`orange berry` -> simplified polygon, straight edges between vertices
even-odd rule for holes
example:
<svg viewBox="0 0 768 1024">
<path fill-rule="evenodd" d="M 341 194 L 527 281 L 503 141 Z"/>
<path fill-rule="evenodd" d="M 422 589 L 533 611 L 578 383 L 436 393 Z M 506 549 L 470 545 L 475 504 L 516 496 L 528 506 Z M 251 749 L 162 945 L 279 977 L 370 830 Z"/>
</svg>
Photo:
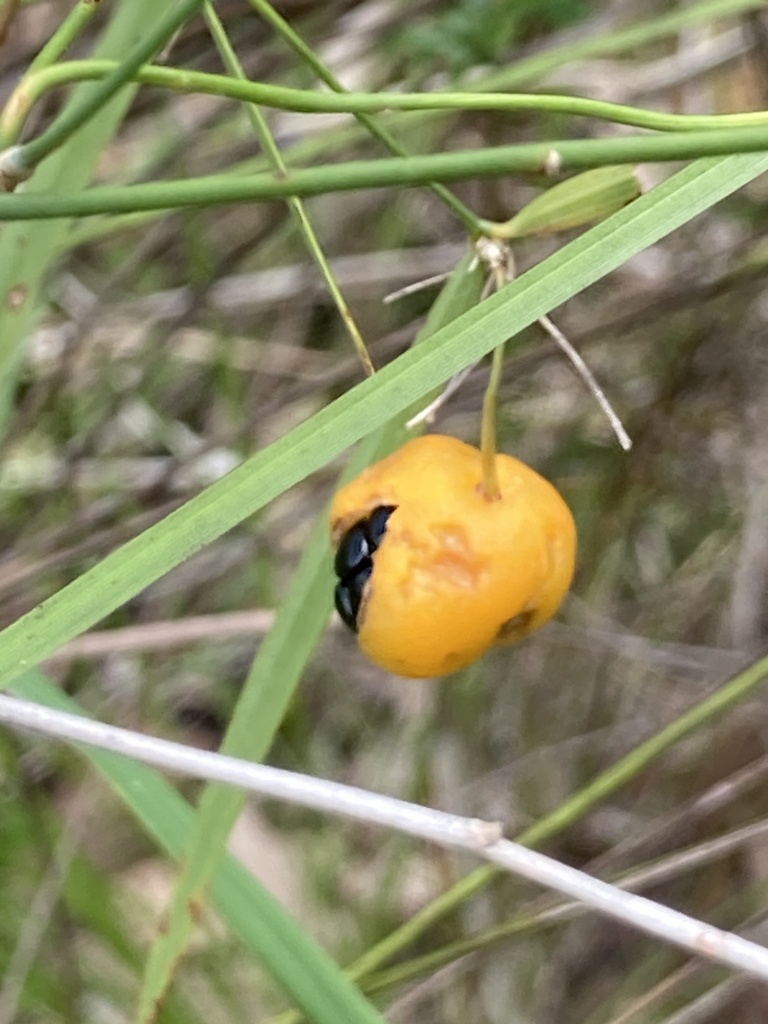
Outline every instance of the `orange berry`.
<svg viewBox="0 0 768 1024">
<path fill-rule="evenodd" d="M 571 512 L 555 488 L 531 468 L 505 453 L 495 456 L 501 497 L 492 501 L 483 493 L 481 453 L 477 448 L 445 435 L 428 435 L 411 440 L 399 450 L 364 471 L 334 497 L 331 514 L 332 536 L 337 552 L 337 571 L 342 577 L 336 598 L 347 622 L 358 630 L 360 647 L 373 662 L 394 673 L 414 678 L 448 674 L 472 663 L 496 642 L 515 642 L 547 621 L 558 609 L 570 585 L 574 569 L 577 534 Z"/>
</svg>

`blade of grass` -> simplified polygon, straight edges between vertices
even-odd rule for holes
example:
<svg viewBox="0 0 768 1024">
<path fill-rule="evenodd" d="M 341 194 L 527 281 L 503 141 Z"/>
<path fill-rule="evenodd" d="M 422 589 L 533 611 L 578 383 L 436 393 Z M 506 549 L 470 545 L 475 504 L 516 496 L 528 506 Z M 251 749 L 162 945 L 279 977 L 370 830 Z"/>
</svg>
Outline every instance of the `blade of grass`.
<svg viewBox="0 0 768 1024">
<path fill-rule="evenodd" d="M 0 633 L 0 687 L 6 686 L 16 675 L 38 662 L 299 481 L 329 463 L 337 455 L 504 341 L 625 262 L 629 258 L 768 169 L 768 154 L 703 161 L 689 167 L 588 232 L 384 368 L 214 484 L 159 523 L 131 541 Z"/>
<path fill-rule="evenodd" d="M 144 961 L 144 945 L 138 936 L 133 935 L 125 920 L 124 906 L 119 901 L 119 890 L 108 872 L 102 871 L 82 855 L 74 861 L 66 886 L 64 897 L 68 911 L 78 926 L 95 935 L 104 946 L 132 976 L 138 976 Z M 195 1006 L 189 994 L 175 993 L 165 1004 L 164 1010 L 169 1024 L 205 1024 L 206 1019 L 203 1009 Z"/>
<path fill-rule="evenodd" d="M 308 660 L 320 638 L 331 609 L 332 579 L 329 554 L 328 518 L 322 514 L 295 573 L 288 594 L 253 663 L 220 751 L 233 756 L 261 760 L 266 754 Z M 204 903 L 208 888 L 226 850 L 226 842 L 246 799 L 246 794 L 230 787 L 212 784 L 202 794 L 182 872 L 175 889 L 167 921 L 151 950 L 144 977 L 138 1017 L 146 1021 L 164 995 L 192 936 L 195 920 L 191 909 Z M 422 340 L 479 301 L 483 277 L 478 267 L 470 274 L 471 255 L 467 255 L 460 263 L 441 292 L 417 341 Z M 342 478 L 349 479 L 374 460 L 389 453 L 401 443 L 405 432 L 399 420 L 380 428 L 360 447 Z"/>
<path fill-rule="evenodd" d="M 319 1024 L 382 1024 L 382 1019 L 331 959 L 231 855 L 225 855 L 216 873 L 212 887 L 214 901 L 235 932 L 309 1018 Z M 194 812 L 176 791 L 155 772 L 132 760 L 111 753 L 94 751 L 90 760 L 161 847 L 177 860 L 182 859 L 193 824 Z M 31 672 L 16 681 L 13 692 L 46 706 L 84 716 L 82 709 L 38 672 Z"/>
<path fill-rule="evenodd" d="M 324 514 L 316 525 L 291 584 L 290 590 L 255 658 L 220 751 L 258 761 L 264 757 L 294 693 L 306 663 L 319 640 L 331 612 L 332 594 L 327 521 Z M 151 1020 L 165 996 L 193 934 L 200 906 L 205 902 L 208 887 L 226 852 L 226 842 L 248 795 L 223 785 L 210 784 L 203 793 L 190 832 L 190 842 L 184 858 L 184 867 L 176 885 L 167 917 L 146 962 L 136 1018 L 142 1024 Z M 358 471 L 375 456 L 377 438 L 362 447 L 354 464 Z"/>
</svg>

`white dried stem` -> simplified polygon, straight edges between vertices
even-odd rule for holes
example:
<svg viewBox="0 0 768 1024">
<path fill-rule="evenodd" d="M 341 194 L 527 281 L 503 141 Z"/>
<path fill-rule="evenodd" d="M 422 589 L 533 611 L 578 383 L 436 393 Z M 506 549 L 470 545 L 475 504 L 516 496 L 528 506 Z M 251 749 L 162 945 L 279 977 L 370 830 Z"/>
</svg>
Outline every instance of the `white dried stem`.
<svg viewBox="0 0 768 1024">
<path fill-rule="evenodd" d="M 543 315 L 538 321 L 565 354 L 585 383 L 605 414 L 623 450 L 628 451 L 632 448 L 632 442 L 618 415 L 614 409 L 583 358 L 554 323 L 547 317 Z"/>
<path fill-rule="evenodd" d="M 431 424 L 439 410 L 448 400 L 463 384 L 475 369 L 477 364 L 473 364 L 452 377 L 439 395 L 425 407 L 405 423 L 406 429 L 412 429 L 423 423 Z"/>
<path fill-rule="evenodd" d="M 394 829 L 447 847 L 472 852 L 510 872 L 567 895 L 591 909 L 695 953 L 768 982 L 768 951 L 765 947 L 608 884 L 518 844 L 502 839 L 500 825 L 469 819 L 340 784 L 190 748 L 174 742 L 154 738 L 0 694 L 0 720 L 11 727 L 112 751 L 178 773 L 231 784 L 257 793 L 338 816 Z"/>
<path fill-rule="evenodd" d="M 383 304 L 390 304 L 412 294 L 415 294 L 432 286 L 443 282 L 450 276 L 450 272 L 443 272 L 408 284 L 400 288 L 385 295 L 382 300 Z"/>
</svg>

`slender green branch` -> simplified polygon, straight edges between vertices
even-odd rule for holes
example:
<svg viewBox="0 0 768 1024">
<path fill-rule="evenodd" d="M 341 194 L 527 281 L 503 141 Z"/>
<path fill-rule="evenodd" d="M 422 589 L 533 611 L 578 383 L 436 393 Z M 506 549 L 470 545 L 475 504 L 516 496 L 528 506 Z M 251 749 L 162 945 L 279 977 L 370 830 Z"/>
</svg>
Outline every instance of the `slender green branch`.
<svg viewBox="0 0 768 1024">
<path fill-rule="evenodd" d="M 713 20 L 763 6 L 765 0 L 710 0 L 623 30 L 588 39 L 520 61 L 515 66 L 493 74 L 479 82 L 467 83 L 465 87 L 468 93 L 511 84 L 519 86 L 542 76 L 565 63 L 600 54 L 615 54 L 675 32 L 687 24 Z M 28 82 L 26 77 L 8 104 L 0 122 L 12 125 L 13 131 L 6 135 L 0 128 L 0 146 L 10 145 L 18 136 L 20 123 L 36 97 L 28 94 Z M 367 127 L 394 153 L 399 151 L 399 145 L 383 129 L 368 122 Z M 82 80 L 82 76 L 71 79 L 67 71 L 57 72 L 55 80 L 42 86 L 42 90 L 74 80 Z M 277 14 L 268 19 L 279 32 L 281 21 Z M 78 18 L 86 16 L 84 12 L 78 12 L 71 27 L 76 34 Z M 454 210 L 461 216 L 459 201 L 450 196 Z M 266 18 L 266 6 L 256 2 L 257 7 Z M 330 86 L 330 78 L 320 74 L 316 61 L 315 70 Z M 43 51 L 38 58 L 44 64 L 50 63 L 47 56 L 43 62 Z M 59 66 L 68 68 L 81 62 Z M 38 65 L 36 59 L 30 70 Z M 422 114 L 436 111 L 422 110 Z M 35 90 L 39 87 L 33 82 L 32 86 Z M 362 124 L 365 115 L 359 115 Z M 80 6 L 89 7 L 84 1 Z"/>
<path fill-rule="evenodd" d="M 182 0 L 176 8 L 167 12 L 146 34 L 122 62 L 113 65 L 100 83 L 99 87 L 67 107 L 62 113 L 41 135 L 24 146 L 22 152 L 23 163 L 31 170 L 42 160 L 61 145 L 107 103 L 121 87 L 133 79 L 142 65 L 152 58 L 201 6 L 203 0 Z M 43 75 L 49 68 L 38 73 Z"/>
<path fill-rule="evenodd" d="M 464 87 L 470 93 L 522 85 L 538 80 L 551 71 L 567 63 L 597 55 L 618 54 L 678 31 L 686 25 L 736 15 L 744 11 L 764 7 L 764 0 L 708 0 L 618 31 L 612 31 L 524 59 L 511 66 L 474 82 L 467 82 Z M 26 75 L 24 82 L 19 86 L 0 119 L 13 124 L 13 133 L 6 135 L 0 129 L 0 148 L 10 145 L 18 136 L 19 118 L 24 116 L 34 98 L 27 95 Z M 268 18 L 266 6 L 260 2 L 254 5 L 272 25 L 306 61 L 306 46 L 288 26 L 286 34 L 281 27 L 286 24 L 275 14 Z M 383 129 L 364 120 L 365 114 L 357 118 L 395 154 L 404 155 L 396 141 Z M 328 72 L 321 73 L 322 66 L 314 57 L 313 70 L 335 91 L 344 91 Z M 455 210 L 461 217 L 458 200 L 451 196 Z M 439 111 L 416 111 L 411 116 L 425 115 Z M 19 109 L 19 117 L 14 114 L 14 109 Z M 42 60 L 44 50 L 38 59 Z M 31 67 L 37 66 L 37 59 Z"/>
<path fill-rule="evenodd" d="M 351 311 L 334 277 L 322 247 L 301 200 L 292 195 L 288 200 L 289 208 L 304 238 L 308 248 L 320 269 L 357 353 L 366 374 L 370 377 L 375 371 L 370 355 Z M 230 74 L 238 80 L 246 81 L 245 73 L 222 24 L 210 0 L 205 0 L 204 17 L 219 52 Z M 252 125 L 271 165 L 283 174 L 287 169 L 280 150 L 258 105 L 249 103 L 247 110 Z"/>
<path fill-rule="evenodd" d="M 348 90 L 323 63 L 292 27 L 274 8 L 267 0 L 250 0 L 251 5 L 314 73 L 335 93 L 347 94 Z M 473 212 L 444 186 L 436 182 L 432 182 L 427 185 L 435 195 L 464 222 L 469 231 L 475 234 L 479 233 L 477 219 Z M 358 111 L 355 115 L 358 122 L 394 156 L 406 157 L 410 154 L 394 137 L 373 118 Z"/>
<path fill-rule="evenodd" d="M 558 141 L 374 161 L 358 161 L 299 170 L 234 178 L 226 174 L 160 183 L 144 183 L 131 186 L 95 188 L 73 195 L 0 195 L 0 221 L 23 220 L 172 209 L 226 203 L 259 201 L 381 187 L 422 185 L 434 180 L 450 181 L 509 175 L 515 172 L 545 173 L 552 169 L 577 170 L 609 164 L 678 161 L 699 157 L 768 151 L 768 127 L 721 130 L 661 136 L 631 136 L 608 139 Z M 20 149 L 15 146 L 0 155 L 0 175 L 5 161 L 12 162 Z M 483 222 L 484 231 L 492 236 L 495 224 Z"/>
<path fill-rule="evenodd" d="M 490 378 L 484 396 L 481 423 L 482 487 L 484 496 L 488 501 L 498 500 L 501 496 L 496 460 L 497 448 L 497 402 L 502 377 L 504 354 L 504 346 L 502 342 L 493 352 Z"/>
<path fill-rule="evenodd" d="M 246 83 L 248 79 L 223 25 L 210 0 L 204 0 L 203 15 L 212 38 L 230 76 L 213 76 L 218 79 L 223 78 L 228 81 L 234 80 L 239 83 Z M 250 101 L 246 108 L 246 113 L 270 164 L 277 170 L 286 170 L 281 153 L 262 113 L 257 101 Z"/>
<path fill-rule="evenodd" d="M 94 15 L 100 8 L 100 4 L 91 0 L 79 0 L 59 27 L 29 65 L 25 73 L 25 77 L 31 76 L 58 61 L 72 43 L 82 32 L 89 23 Z"/>
<path fill-rule="evenodd" d="M 113 83 L 119 71 L 118 86 L 128 80 L 181 92 L 214 95 L 283 110 L 306 113 L 338 113 L 358 116 L 389 111 L 474 110 L 495 110 L 510 113 L 555 113 L 601 120 L 649 130 L 670 132 L 749 127 L 768 125 L 768 111 L 756 111 L 717 115 L 686 115 L 662 112 L 578 96 L 495 92 L 360 93 L 305 90 L 248 81 L 238 77 L 156 66 L 133 66 L 133 60 L 120 63 L 104 60 L 88 60 L 60 63 L 24 77 L 21 97 L 10 104 L 16 131 L 20 114 L 25 116 L 31 105 L 52 88 L 81 81 L 96 80 Z M 365 126 L 388 144 L 389 150 L 402 157 L 407 154 L 368 118 Z M 51 130 L 27 145 L 33 158 Z M 196 6 L 202 0 L 186 0 L 186 6 Z M 3 118 L 4 128 L 8 130 L 7 118 Z"/>
<path fill-rule="evenodd" d="M 483 399 L 481 423 L 482 489 L 485 499 L 492 501 L 499 500 L 501 496 L 496 459 L 497 451 L 497 415 L 498 397 L 502 379 L 505 343 L 503 342 L 493 350 L 490 376 Z M 480 238 L 475 245 L 475 250 L 479 258 L 490 266 L 493 283 L 497 291 L 514 278 L 514 264 L 511 252 L 503 241 Z"/>
</svg>

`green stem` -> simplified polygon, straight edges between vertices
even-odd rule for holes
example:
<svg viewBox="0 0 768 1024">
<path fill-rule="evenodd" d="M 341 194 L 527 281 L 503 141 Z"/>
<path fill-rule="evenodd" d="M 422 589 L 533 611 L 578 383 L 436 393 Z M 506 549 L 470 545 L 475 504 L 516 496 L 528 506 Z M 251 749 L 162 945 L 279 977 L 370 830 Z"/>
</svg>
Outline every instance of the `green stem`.
<svg viewBox="0 0 768 1024">
<path fill-rule="evenodd" d="M 121 63 L 111 65 L 111 69 L 97 88 L 66 108 L 58 118 L 38 137 L 22 147 L 22 162 L 32 170 L 38 163 L 60 146 L 107 103 L 122 86 L 133 80 L 139 68 L 154 56 L 200 7 L 204 0 L 181 0 L 178 6 L 164 15 L 146 34 Z M 54 69 L 48 68 L 38 73 L 43 74 Z"/>
<path fill-rule="evenodd" d="M 507 88 L 511 85 L 519 86 L 540 79 L 551 71 L 574 61 L 598 55 L 615 55 L 675 33 L 687 25 L 719 19 L 764 6 L 764 0 L 708 0 L 619 31 L 613 31 L 533 56 L 473 83 L 467 83 L 465 87 L 468 92 L 487 91 L 491 88 Z M 12 139 L 5 140 L 0 131 L 0 148 L 11 143 Z M 19 97 L 20 106 L 26 105 L 25 97 Z M 382 142 L 387 133 L 380 129 Z M 78 13 L 78 17 L 86 15 L 84 11 Z M 83 4 L 86 8 L 89 3 L 85 0 Z M 92 8 L 99 9 L 97 2 Z M 277 22 L 273 20 L 273 25 L 278 28 Z"/>
<path fill-rule="evenodd" d="M 563 170 L 577 170 L 611 164 L 688 160 L 698 157 L 768 151 L 768 127 L 733 129 L 662 136 L 631 136 L 608 139 L 558 141 L 374 161 L 357 161 L 306 169 L 236 178 L 226 174 L 160 183 L 144 183 L 126 187 L 93 188 L 83 193 L 67 195 L 22 194 L 0 195 L 0 221 L 25 220 L 153 210 L 167 210 L 224 203 L 282 199 L 369 188 L 422 185 L 434 180 L 453 180 L 501 176 L 523 171 L 540 173 L 556 165 Z M 482 222 L 483 229 L 493 236 L 495 224 Z M 6 157 L 20 152 L 14 148 L 6 151 Z"/>
<path fill-rule="evenodd" d="M 225 29 L 210 0 L 204 0 L 203 15 L 212 38 L 229 74 L 228 76 L 214 75 L 215 79 L 239 83 L 247 83 L 248 79 L 226 33 Z M 286 169 L 282 156 L 256 100 L 251 100 L 246 108 L 247 115 L 270 164 L 276 169 L 281 171 Z M 176 74 L 176 69 L 162 69 L 172 71 Z"/>
<path fill-rule="evenodd" d="M 688 24 L 714 20 L 764 6 L 764 0 L 708 0 L 619 31 L 612 31 L 524 59 L 513 65 L 465 86 L 468 92 L 487 92 L 491 89 L 522 85 L 539 80 L 549 72 L 567 63 L 598 55 L 615 55 L 675 33 Z M 284 33 L 278 14 L 269 18 L 266 7 L 259 5 L 259 10 L 305 60 L 309 59 L 304 52 L 297 49 L 296 40 L 308 50 L 295 33 L 289 38 L 290 28 Z M 384 130 L 367 125 L 386 146 L 390 136 Z M 311 65 L 317 74 L 336 91 L 342 91 L 321 74 L 319 61 Z M 0 146 L 9 145 L 12 140 L 4 141 L 0 131 Z M 19 97 L 20 106 L 26 104 L 26 97 Z M 25 83 L 16 92 L 27 89 Z M 85 12 L 80 12 L 76 17 L 85 16 Z M 98 10 L 99 3 L 92 6 Z M 16 96 L 11 104 L 15 106 Z M 397 147 L 395 140 L 390 141 Z"/>
<path fill-rule="evenodd" d="M 80 0 L 77 4 L 69 13 L 63 22 L 29 65 L 25 73 L 24 80 L 57 62 L 64 53 L 90 22 L 93 16 L 100 8 L 100 4 L 91 0 Z"/>
<path fill-rule="evenodd" d="M 310 251 L 321 271 L 344 324 L 351 338 L 366 375 L 371 376 L 375 371 L 370 355 L 351 311 L 335 279 L 316 233 L 308 217 L 303 202 L 295 196 L 288 198 L 288 205 Z M 240 81 L 247 81 L 245 73 L 210 0 L 205 0 L 204 16 L 210 32 L 230 75 Z M 247 107 L 248 116 L 270 164 L 280 173 L 286 173 L 287 167 L 259 105 L 250 102 Z"/>
<path fill-rule="evenodd" d="M 11 104 L 14 121 L 51 88 L 82 81 L 101 80 L 111 85 L 109 95 L 128 80 L 181 92 L 214 95 L 288 111 L 319 114 L 338 113 L 355 115 L 396 155 L 406 157 L 406 152 L 366 114 L 392 111 L 494 110 L 510 113 L 553 113 L 585 117 L 654 131 L 673 132 L 749 127 L 768 125 L 768 111 L 756 111 L 717 115 L 688 115 L 668 113 L 582 97 L 564 95 L 491 92 L 374 93 L 326 92 L 299 89 L 249 81 L 243 78 L 156 66 L 139 66 L 145 62 L 135 53 L 123 63 L 104 60 L 88 60 L 60 63 L 24 77 L 22 99 Z M 57 123 L 23 150 L 35 154 Z M 203 0 L 185 0 L 184 9 L 194 8 Z M 177 11 L 174 18 L 181 21 L 181 12 Z M 142 53 L 150 47 L 145 41 Z"/>
<path fill-rule="evenodd" d="M 267 0 L 250 0 L 252 6 L 275 31 L 333 92 L 339 94 L 350 95 L 344 86 L 318 58 L 313 51 Z M 430 182 L 428 186 L 436 196 L 462 220 L 470 232 L 478 233 L 477 219 L 473 212 L 440 183 Z M 409 152 L 384 128 L 379 125 L 377 121 L 363 112 L 356 112 L 357 121 L 394 156 L 407 157 Z"/>
<path fill-rule="evenodd" d="M 504 342 L 493 350 L 491 371 L 488 384 L 485 391 L 482 409 L 481 432 L 482 491 L 486 500 L 495 501 L 501 498 L 496 459 L 497 451 L 497 417 L 498 397 L 501 385 L 504 359 Z M 486 240 L 481 238 L 476 244 L 476 253 L 482 262 L 484 253 L 486 262 L 490 265 L 493 283 L 497 291 L 514 278 L 514 265 L 511 253 L 506 244 L 491 241 L 490 246 L 480 244 Z"/>
<path fill-rule="evenodd" d="M 490 501 L 500 500 L 501 495 L 496 462 L 497 446 L 496 430 L 498 395 L 501 383 L 504 355 L 504 344 L 500 344 L 493 352 L 490 378 L 483 399 L 481 430 L 482 488 L 485 498 Z"/>
</svg>

